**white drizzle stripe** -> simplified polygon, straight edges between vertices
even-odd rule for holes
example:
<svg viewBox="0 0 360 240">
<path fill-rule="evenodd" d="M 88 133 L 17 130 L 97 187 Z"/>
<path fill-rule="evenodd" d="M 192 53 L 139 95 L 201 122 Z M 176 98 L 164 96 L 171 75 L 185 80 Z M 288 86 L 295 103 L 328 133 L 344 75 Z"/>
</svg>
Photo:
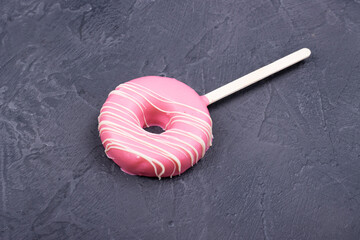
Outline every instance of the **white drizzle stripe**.
<svg viewBox="0 0 360 240">
<path fill-rule="evenodd" d="M 162 96 L 155 92 L 139 84 L 132 82 L 126 82 L 128 83 L 120 84 L 118 87 L 125 84 L 130 85 L 135 85 L 134 88 L 136 85 L 138 90 L 140 87 L 140 90 L 145 91 L 151 92 L 147 94 L 151 95 L 153 94 L 159 97 L 164 99 L 167 102 L 173 104 L 175 104 L 190 108 L 191 109 L 203 114 L 205 116 L 210 120 L 212 126 L 212 120 L 208 114 L 207 113 L 200 110 L 191 106 L 174 101 Z M 146 90 L 141 90 L 144 89 Z"/>
<path fill-rule="evenodd" d="M 208 138 L 209 140 L 211 135 L 206 128 L 204 130 L 204 127 L 196 123 L 190 121 L 180 120 L 173 120 L 172 123 L 179 122 L 187 124 L 191 126 L 195 126 L 194 125 L 198 127 L 200 131 L 201 130 L 206 136 L 207 134 Z"/>
<path fill-rule="evenodd" d="M 131 96 L 125 96 L 129 94 L 125 94 L 122 92 L 120 92 L 116 90 L 112 90 L 114 91 L 110 92 L 109 96 L 113 94 L 121 96 L 127 98 L 135 103 L 140 109 L 142 113 L 145 125 L 148 127 L 150 126 L 147 123 L 143 109 L 139 104 L 137 100 L 132 98 Z"/>
<path fill-rule="evenodd" d="M 142 132 L 138 132 L 137 134 L 141 136 L 149 139 L 155 141 L 172 148 L 180 152 L 185 156 L 187 156 L 186 152 L 187 153 L 188 153 L 192 160 L 194 158 L 193 154 L 188 150 L 184 147 L 180 145 L 170 141 L 164 140 L 164 138 L 161 138 L 157 139 L 157 134 L 155 134 L 151 136 L 147 136 L 146 134 L 142 134 Z M 114 123 L 107 123 L 113 125 L 117 125 L 115 128 L 115 129 L 122 128 L 121 125 L 118 125 Z M 186 142 L 179 140 L 181 139 L 175 139 L 178 140 L 178 141 L 187 145 Z M 101 128 L 100 131 L 102 132 Z M 181 149 L 178 149 L 179 147 Z M 165 136 L 168 137 L 170 136 Z M 162 150 L 165 151 L 167 150 Z M 110 127 L 109 125 L 108 127 Z M 176 147 L 174 147 L 175 145 Z M 178 148 L 176 148 L 177 146 Z M 151 151 L 150 149 L 149 151 Z"/>
<path fill-rule="evenodd" d="M 173 159 L 167 156 L 164 157 L 169 160 L 173 165 L 173 170 L 172 175 L 174 174 L 177 168 L 176 169 L 176 165 L 173 160 Z M 120 144 L 120 145 L 119 144 L 115 142 L 110 142 L 112 143 L 107 143 L 110 144 L 112 146 L 123 146 L 130 145 L 132 145 L 128 143 L 124 144 Z M 109 148 L 108 147 L 106 151 L 108 151 L 111 149 Z M 163 155 L 158 153 L 158 155 L 164 156 Z M 130 147 L 129 147 L 131 149 L 135 149 Z M 145 160 L 147 159 L 145 158 L 144 158 Z M 161 175 L 160 176 L 161 178 Z"/>
<path fill-rule="evenodd" d="M 128 145 L 136 148 L 141 149 L 148 152 L 159 155 L 159 153 L 162 157 L 166 158 L 173 163 L 174 169 L 173 173 L 171 174 L 173 175 L 176 169 L 176 167 L 175 163 L 171 161 L 171 159 L 167 156 L 156 151 L 153 151 L 148 148 L 145 148 L 138 145 L 132 144 L 131 143 L 119 140 L 118 139 L 108 138 L 101 143 L 104 145 L 106 145 L 105 150 L 105 152 L 109 152 L 108 151 L 109 146 L 115 145 L 114 141 L 115 142 L 120 143 L 122 147 Z M 107 143 L 108 142 L 110 143 Z"/>
<path fill-rule="evenodd" d="M 170 118 L 169 122 L 166 124 L 169 125 L 171 123 L 172 119 L 179 118 L 185 118 L 191 120 L 193 120 L 194 117 L 192 116 L 193 117 L 189 117 L 192 115 L 187 114 L 185 115 L 176 115 Z M 211 127 L 207 122 L 203 121 L 199 121 L 198 125 L 199 124 L 203 125 L 201 126 L 204 127 L 208 132 L 209 127 L 211 130 Z"/>
<path fill-rule="evenodd" d="M 105 112 L 101 112 L 99 116 L 99 117 L 103 117 L 101 116 L 108 114 L 113 116 L 108 116 L 114 118 L 118 121 L 120 119 L 124 120 L 125 122 L 126 123 L 127 123 L 135 127 L 139 127 L 136 124 L 123 117 L 119 115 L 108 111 L 103 111 Z M 101 126 L 103 124 L 104 120 L 101 120 L 100 124 L 99 122 L 99 126 Z"/>
<path fill-rule="evenodd" d="M 160 111 L 168 113 L 172 113 L 176 114 L 189 116 L 192 119 L 203 123 L 209 127 L 211 130 L 211 126 L 209 123 L 202 119 L 189 114 L 183 112 L 171 111 L 166 111 L 156 106 L 143 95 L 128 87 L 128 86 L 124 84 L 120 86 L 123 87 L 121 88 L 127 89 L 139 95 L 149 102 L 151 105 Z M 149 95 L 155 98 L 160 101 L 170 103 L 170 102 L 162 100 L 162 99 L 155 97 L 150 94 Z M 121 91 L 121 89 L 117 89 L 117 91 Z M 177 102 L 174 102 L 170 104 L 174 104 Z M 199 110 L 202 114 L 203 112 Z M 183 105 L 185 104 L 180 104 Z"/>
<path fill-rule="evenodd" d="M 122 94 L 129 98 L 133 99 L 135 101 L 142 106 L 143 110 L 144 109 L 146 108 L 144 104 L 142 102 L 135 98 L 131 95 L 129 93 L 125 92 L 122 91 Z M 110 92 L 109 96 L 113 94 L 115 94 L 119 92 L 118 90 L 114 90 Z"/>
<path fill-rule="evenodd" d="M 136 134 L 154 141 L 161 143 L 165 145 L 173 145 L 183 148 L 183 147 L 178 144 L 166 140 L 161 136 L 157 134 L 147 133 L 152 135 L 150 136 L 144 133 L 143 129 L 136 127 L 135 126 L 135 130 L 130 130 L 131 132 L 136 133 Z M 111 125 L 118 129 L 119 128 L 123 129 L 128 130 L 128 128 L 126 128 L 121 125 L 107 120 L 103 120 L 100 124 L 99 122 L 99 131 L 102 132 L 102 128 L 101 130 L 102 125 L 107 125 L 105 124 Z M 180 151 L 179 149 L 175 148 L 173 149 Z M 185 149 L 183 150 L 187 152 L 187 150 Z M 108 126 L 106 127 L 110 127 L 112 126 Z M 185 152 L 184 154 L 186 155 Z"/>
<path fill-rule="evenodd" d="M 176 114 L 189 116 L 190 115 L 182 112 L 170 111 L 166 111 L 160 108 L 155 105 L 143 95 L 135 91 L 123 86 L 123 88 L 125 88 L 129 90 L 134 92 L 142 97 L 150 104 L 155 108 L 162 112 L 169 113 L 176 113 Z M 194 116 L 192 116 L 193 120 L 195 120 L 195 117 L 198 122 L 203 122 L 208 125 L 208 130 L 207 128 L 208 134 L 208 138 L 210 142 L 212 137 L 211 128 L 211 126 L 205 121 L 201 119 Z M 118 89 L 114 91 L 120 91 L 122 90 Z M 196 124 L 195 122 L 194 124 Z M 166 130 L 166 127 L 165 128 Z"/>
<path fill-rule="evenodd" d="M 144 134 L 141 128 L 140 129 L 136 127 L 137 128 L 134 129 L 139 131 L 137 134 L 143 137 L 145 137 L 153 140 L 162 144 L 167 145 L 175 146 L 182 149 L 183 150 L 182 152 L 186 157 L 186 153 L 188 153 L 191 159 L 192 165 L 195 160 L 194 159 L 193 153 L 184 147 L 180 145 L 170 141 L 165 140 L 162 136 L 166 137 L 170 137 L 172 136 L 167 136 L 163 135 L 161 136 L 156 134 L 153 134 L 151 137 Z M 112 125 L 118 127 L 123 128 L 122 126 L 113 122 L 107 121 L 103 120 L 105 121 L 100 122 L 99 125 L 99 129 L 100 133 L 102 132 L 101 127 L 101 126 L 105 124 Z M 198 154 L 197 150 L 187 143 L 186 142 L 174 137 L 172 137 L 172 138 L 188 146 L 194 150 L 196 154 L 196 158 L 198 158 Z M 180 149 L 174 148 L 175 150 L 179 150 Z"/>
<path fill-rule="evenodd" d="M 165 136 L 164 134 L 164 137 L 172 138 L 173 139 L 179 141 L 184 144 L 188 146 L 195 152 L 196 156 L 195 160 L 192 156 L 191 161 L 191 166 L 193 166 L 196 158 L 196 161 L 199 157 L 199 154 L 197 150 L 190 144 L 174 136 L 167 135 Z"/>
<path fill-rule="evenodd" d="M 103 106 L 100 111 L 100 113 L 105 113 L 110 112 L 103 109 L 112 109 L 118 112 L 128 115 L 130 117 L 140 125 L 140 122 L 131 115 L 128 113 L 114 107 L 108 106 Z M 120 116 L 119 114 L 118 116 Z"/>
<path fill-rule="evenodd" d="M 120 146 L 116 145 L 118 146 L 112 146 L 108 148 L 108 151 L 112 149 L 117 149 L 125 151 L 136 154 L 142 157 L 148 161 L 154 168 L 155 175 L 160 179 L 162 178 L 160 177 L 164 174 L 165 170 L 165 166 L 160 162 L 155 159 L 152 158 L 146 155 L 139 152 L 133 150 L 133 149 L 126 147 Z M 155 162 L 160 166 L 162 170 L 160 174 L 157 173 L 157 169 L 155 165 L 154 166 L 154 162 Z"/>
<path fill-rule="evenodd" d="M 173 132 L 173 133 L 177 133 L 181 135 L 189 137 L 198 142 L 199 142 L 202 147 L 202 158 L 204 155 L 206 150 L 205 143 L 201 138 L 189 132 L 178 129 L 169 129 L 171 130 L 167 130 Z"/>
<path fill-rule="evenodd" d="M 170 111 L 166 111 L 156 106 L 144 96 L 141 94 L 133 90 L 130 91 L 132 91 L 141 96 L 147 101 L 154 107 L 160 111 L 163 112 L 170 113 L 174 113 L 179 115 L 174 117 L 186 117 L 192 120 L 196 120 L 201 124 L 206 124 L 205 131 L 207 131 L 208 139 L 208 144 L 211 145 L 212 138 L 213 138 L 212 134 L 212 130 L 211 125 L 207 122 L 201 119 L 196 117 L 182 112 Z M 129 90 L 131 90 L 129 88 L 124 86 L 126 84 L 123 84 L 122 87 Z M 170 118 L 170 121 L 166 124 L 165 128 L 166 130 L 171 120 Z M 196 124 L 195 122 L 192 124 L 189 122 L 186 123 L 190 123 L 190 125 Z M 116 89 L 119 91 L 120 91 L 120 89 Z M 163 100 L 159 99 L 157 99 L 161 101 Z M 192 117 L 189 117 L 190 116 Z"/>
<path fill-rule="evenodd" d="M 159 136 L 161 135 L 156 134 L 148 133 L 152 135 L 150 136 L 149 137 L 146 133 L 145 135 L 143 129 L 136 126 L 134 126 L 137 134 L 143 137 L 148 138 L 155 141 L 163 144 L 166 145 L 176 146 L 182 149 L 189 154 L 192 159 L 193 157 L 192 153 L 185 148 L 180 145 L 170 141 L 165 140 L 162 136 L 164 136 L 166 135 Z M 102 131 L 101 126 L 105 124 L 106 126 L 106 124 L 114 126 L 118 128 L 124 129 L 128 129 L 129 128 L 125 128 L 121 125 L 110 121 L 104 120 L 99 123 L 99 127 L 100 134 Z M 189 144 L 177 138 L 174 138 L 177 140 L 187 145 L 189 145 Z M 175 148 L 173 149 L 180 151 L 179 149 Z M 185 156 L 186 156 L 186 153 L 182 152 Z M 170 136 L 166 136 L 167 137 L 172 137 Z M 108 126 L 106 127 L 110 127 L 112 126 Z M 196 151 L 194 147 L 193 149 Z M 134 133 L 136 132 L 134 131 L 133 131 Z"/>
<path fill-rule="evenodd" d="M 132 114 L 139 124 L 139 126 L 141 125 L 140 121 L 134 112 L 130 110 L 130 109 L 126 107 L 111 101 L 108 101 L 103 105 L 108 104 L 112 104 L 117 106 L 115 107 L 120 107 L 126 110 L 131 114 Z"/>
<path fill-rule="evenodd" d="M 208 138 L 207 144 L 211 145 L 212 135 L 211 133 L 211 135 L 202 129 L 200 128 L 198 128 L 200 131 L 206 135 L 208 135 L 208 136 L 207 140 Z M 173 123 L 176 122 L 181 122 L 187 124 L 191 126 L 193 126 L 191 122 L 179 120 L 174 120 Z M 174 130 L 179 129 L 181 128 L 173 128 L 170 130 Z M 200 144 L 202 143 L 198 141 Z"/>
<path fill-rule="evenodd" d="M 173 142 L 171 142 L 159 137 L 159 139 L 155 138 L 159 135 L 154 134 L 154 135 L 150 137 L 145 134 L 143 134 L 141 130 L 140 132 L 133 132 L 136 133 L 136 134 L 149 139 L 155 141 L 172 148 L 180 152 L 186 156 L 187 156 L 186 153 L 188 153 L 193 163 L 194 159 L 194 157 L 192 153 L 184 147 L 180 145 Z M 107 123 L 107 124 L 115 126 L 115 129 L 121 130 L 124 129 L 122 126 L 112 122 L 106 121 L 105 124 Z M 100 125 L 99 130 L 100 132 L 104 132 L 103 131 Z M 163 149 L 163 153 L 167 151 Z M 139 139 L 135 137 L 135 136 L 133 137 L 137 139 Z M 110 127 L 112 126 L 108 126 L 106 127 Z M 101 126 L 103 124 L 102 122 Z M 137 128 L 136 130 L 138 130 Z M 119 129 L 120 128 L 122 129 Z M 174 147 L 175 146 L 177 147 Z"/>
<path fill-rule="evenodd" d="M 108 127 L 103 127 L 100 129 L 100 133 L 101 133 L 107 130 L 114 134 L 125 136 L 130 139 L 136 141 L 154 148 L 169 156 L 170 157 L 172 161 L 176 162 L 176 163 L 178 167 L 180 173 L 181 171 L 181 163 L 179 159 L 173 154 L 166 150 L 153 144 L 149 143 L 149 142 L 138 138 L 133 135 L 128 133 L 128 132 L 121 130 L 123 129 L 119 129 Z M 125 128 L 127 130 L 132 132 L 136 134 L 140 134 L 139 133 Z"/>
</svg>

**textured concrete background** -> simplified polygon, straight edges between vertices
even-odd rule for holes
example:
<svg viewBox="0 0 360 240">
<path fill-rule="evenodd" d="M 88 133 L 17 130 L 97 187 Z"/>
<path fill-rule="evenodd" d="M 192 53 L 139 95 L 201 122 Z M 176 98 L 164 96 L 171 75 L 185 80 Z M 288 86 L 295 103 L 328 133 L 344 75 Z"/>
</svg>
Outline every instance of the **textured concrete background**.
<svg viewBox="0 0 360 240">
<path fill-rule="evenodd" d="M 180 0 L 126 0 L 116 1 L 94 0 L 85 1 L 55 0 L 0 0 L 0 239 L 359 239 L 360 231 L 360 0 L 256 0 L 250 1 Z M 110 90 L 122 82 L 145 75 L 159 75 L 173 77 L 191 86 L 201 95 L 211 90 L 302 47 L 309 47 L 314 53 L 308 60 L 209 107 L 214 123 L 214 145 L 197 165 L 180 177 L 160 180 L 126 175 L 110 160 L 106 158 L 97 131 L 97 115 Z"/>
</svg>

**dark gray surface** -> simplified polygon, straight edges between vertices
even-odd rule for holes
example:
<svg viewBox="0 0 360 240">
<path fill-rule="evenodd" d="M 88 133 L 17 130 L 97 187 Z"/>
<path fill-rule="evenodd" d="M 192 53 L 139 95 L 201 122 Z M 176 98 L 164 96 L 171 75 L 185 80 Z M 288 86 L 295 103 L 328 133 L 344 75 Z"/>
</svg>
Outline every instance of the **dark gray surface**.
<svg viewBox="0 0 360 240">
<path fill-rule="evenodd" d="M 1 0 L 0 8 L 0 239 L 360 239 L 360 1 L 319 0 L 191 1 L 145 0 L 99 1 L 61 1 L 57 0 L 27 1 Z M 201 95 L 211 90 L 302 47 L 309 47 L 314 53 L 308 60 L 209 107 L 214 124 L 214 142 L 207 154 L 196 166 L 178 178 L 160 180 L 126 175 L 110 160 L 105 157 L 97 131 L 97 115 L 109 92 L 121 83 L 145 75 L 161 75 L 175 78 L 191 86 Z"/>
</svg>

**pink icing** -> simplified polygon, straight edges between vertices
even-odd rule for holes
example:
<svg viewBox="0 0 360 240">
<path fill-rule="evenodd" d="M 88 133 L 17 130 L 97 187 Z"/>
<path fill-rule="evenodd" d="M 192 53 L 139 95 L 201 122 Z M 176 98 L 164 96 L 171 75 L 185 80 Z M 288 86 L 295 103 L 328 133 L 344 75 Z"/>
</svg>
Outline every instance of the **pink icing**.
<svg viewBox="0 0 360 240">
<path fill-rule="evenodd" d="M 212 142 L 212 122 L 207 107 L 209 102 L 204 96 L 200 96 L 191 88 L 183 83 L 171 78 L 152 76 L 135 79 L 120 85 L 113 91 L 109 95 L 100 112 L 99 119 L 99 130 L 101 139 L 108 157 L 121 167 L 125 173 L 151 177 L 171 177 L 182 173 L 198 162 L 202 158 Z M 155 125 L 162 127 L 165 131 L 160 134 L 154 134 L 146 131 L 142 128 Z"/>
</svg>

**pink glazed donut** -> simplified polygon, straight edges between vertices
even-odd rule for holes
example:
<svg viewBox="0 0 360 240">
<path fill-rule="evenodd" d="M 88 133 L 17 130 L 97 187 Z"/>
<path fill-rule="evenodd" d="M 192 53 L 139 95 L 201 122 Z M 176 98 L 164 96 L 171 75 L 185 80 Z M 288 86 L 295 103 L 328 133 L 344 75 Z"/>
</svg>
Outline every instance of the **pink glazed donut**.
<svg viewBox="0 0 360 240">
<path fill-rule="evenodd" d="M 149 76 L 135 79 L 120 85 L 113 91 L 109 95 L 100 112 L 98 129 L 107 156 L 120 166 L 123 171 L 129 174 L 152 177 L 170 177 L 181 174 L 195 164 L 202 158 L 212 142 L 212 122 L 207 107 L 209 103 L 206 97 L 200 96 L 190 87 L 176 79 L 156 76 Z M 162 134 L 150 133 L 142 128 L 149 126 L 159 126 L 165 130 Z"/>
</svg>

